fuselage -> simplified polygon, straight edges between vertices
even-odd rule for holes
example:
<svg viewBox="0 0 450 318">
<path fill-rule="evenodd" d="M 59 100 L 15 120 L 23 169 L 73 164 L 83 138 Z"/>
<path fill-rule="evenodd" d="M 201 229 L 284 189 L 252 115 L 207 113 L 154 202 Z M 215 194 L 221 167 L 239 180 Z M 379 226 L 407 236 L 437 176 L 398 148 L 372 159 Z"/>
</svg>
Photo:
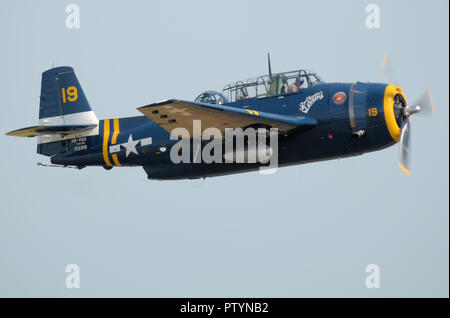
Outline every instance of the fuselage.
<svg viewBox="0 0 450 318">
<path fill-rule="evenodd" d="M 278 167 L 359 155 L 367 152 L 379 150 L 399 142 L 399 129 L 395 119 L 392 100 L 395 94 L 403 94 L 399 88 L 393 85 L 356 82 L 358 83 L 321 83 L 295 92 L 268 97 L 240 99 L 223 105 L 270 113 L 314 118 L 318 124 L 309 130 L 296 134 L 278 135 Z M 257 163 L 173 163 L 170 157 L 170 149 L 179 140 L 172 140 L 169 133 L 154 122 L 144 116 L 131 117 L 99 120 L 99 135 L 71 139 L 66 153 L 51 156 L 51 162 L 55 164 L 79 166 L 103 166 L 108 169 L 115 166 L 143 166 L 149 177 L 156 179 L 176 179 L 208 177 L 255 170 L 263 164 Z"/>
</svg>

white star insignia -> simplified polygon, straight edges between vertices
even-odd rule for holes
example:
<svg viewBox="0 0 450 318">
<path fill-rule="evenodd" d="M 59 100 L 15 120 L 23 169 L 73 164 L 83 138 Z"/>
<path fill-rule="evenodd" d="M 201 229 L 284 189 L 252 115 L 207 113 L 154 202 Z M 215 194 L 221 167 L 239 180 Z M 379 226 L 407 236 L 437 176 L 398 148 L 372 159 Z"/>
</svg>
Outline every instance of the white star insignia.
<svg viewBox="0 0 450 318">
<path fill-rule="evenodd" d="M 120 145 L 124 147 L 125 149 L 126 147 L 126 158 L 132 152 L 137 155 L 138 155 L 138 153 L 136 149 L 136 145 L 141 141 L 139 140 L 134 141 L 131 134 L 130 135 L 127 143 L 123 143 Z"/>
</svg>

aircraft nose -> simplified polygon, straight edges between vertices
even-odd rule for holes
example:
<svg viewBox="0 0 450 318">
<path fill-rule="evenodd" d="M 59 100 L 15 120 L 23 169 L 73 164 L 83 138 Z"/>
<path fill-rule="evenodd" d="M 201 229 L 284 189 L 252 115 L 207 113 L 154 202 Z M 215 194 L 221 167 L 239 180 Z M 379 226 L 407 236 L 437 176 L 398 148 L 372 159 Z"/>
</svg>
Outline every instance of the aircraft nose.
<svg viewBox="0 0 450 318">
<path fill-rule="evenodd" d="M 391 136 L 396 142 L 400 141 L 401 129 L 404 120 L 407 120 L 407 116 L 405 116 L 405 109 L 408 104 L 406 97 L 402 90 L 399 86 L 390 84 L 386 88 L 384 94 L 384 106 L 383 104 L 385 118 L 387 127 Z M 421 110 L 419 106 L 419 110 L 415 109 L 411 109 L 411 111 L 416 112 Z"/>
</svg>

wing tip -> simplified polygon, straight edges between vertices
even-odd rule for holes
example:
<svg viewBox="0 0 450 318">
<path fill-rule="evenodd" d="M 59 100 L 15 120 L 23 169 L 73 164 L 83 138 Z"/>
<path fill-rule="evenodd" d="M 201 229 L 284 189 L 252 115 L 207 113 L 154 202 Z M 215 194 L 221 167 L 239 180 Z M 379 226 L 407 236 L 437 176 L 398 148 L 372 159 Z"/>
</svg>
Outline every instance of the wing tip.
<svg viewBox="0 0 450 318">
<path fill-rule="evenodd" d="M 4 134 L 7 136 L 20 137 L 33 137 L 37 136 L 37 134 L 33 132 L 34 133 L 28 132 L 30 133 L 24 133 L 24 129 L 20 129 L 16 130 L 10 131 Z"/>
</svg>

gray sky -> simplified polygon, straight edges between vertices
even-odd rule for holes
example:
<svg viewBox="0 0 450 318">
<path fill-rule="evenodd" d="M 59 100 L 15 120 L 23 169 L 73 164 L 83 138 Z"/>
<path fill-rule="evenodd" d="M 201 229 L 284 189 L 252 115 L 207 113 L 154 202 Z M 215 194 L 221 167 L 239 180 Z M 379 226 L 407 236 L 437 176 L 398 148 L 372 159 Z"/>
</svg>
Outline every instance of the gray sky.
<svg viewBox="0 0 450 318">
<path fill-rule="evenodd" d="M 182 297 L 347 297 L 400 297 L 431 296 L 448 297 L 449 283 L 449 147 L 448 103 L 449 67 L 448 1 L 100 1 L 10 1 L 1 2 L 0 29 L 2 45 L 0 56 L 2 109 L 0 143 L 3 154 L 0 158 L 1 183 L 0 234 L 0 296 L 87 297 L 93 296 Z M 204 90 L 221 90 L 227 83 L 267 73 L 266 52 L 271 51 L 273 71 L 279 72 L 303 68 L 313 69 L 327 81 L 353 82 L 357 81 L 387 82 L 380 69 L 381 60 L 388 49 L 397 77 L 409 100 L 413 101 L 428 87 L 432 89 L 436 110 L 434 118 L 414 116 L 412 123 L 412 176 L 406 177 L 397 166 L 399 145 L 358 157 L 279 169 L 275 176 L 252 173 L 201 180 L 168 182 L 148 181 L 142 168 L 88 168 L 80 170 L 37 167 L 47 159 L 36 154 L 36 140 L 6 137 L 3 132 L 37 124 L 41 73 L 52 66 L 69 65 L 74 68 L 89 101 L 99 118 L 141 115 L 135 108 L 166 98 L 193 99 Z M 66 289 L 65 266 L 72 263 L 80 265 L 81 289 Z M 80 7 L 80 29 L 67 29 L 65 6 L 74 2 Z M 375 2 L 380 8 L 380 29 L 367 29 L 365 6 Z M 377 264 L 380 269 L 380 289 L 368 289 L 365 285 L 367 264 Z"/>
</svg>

